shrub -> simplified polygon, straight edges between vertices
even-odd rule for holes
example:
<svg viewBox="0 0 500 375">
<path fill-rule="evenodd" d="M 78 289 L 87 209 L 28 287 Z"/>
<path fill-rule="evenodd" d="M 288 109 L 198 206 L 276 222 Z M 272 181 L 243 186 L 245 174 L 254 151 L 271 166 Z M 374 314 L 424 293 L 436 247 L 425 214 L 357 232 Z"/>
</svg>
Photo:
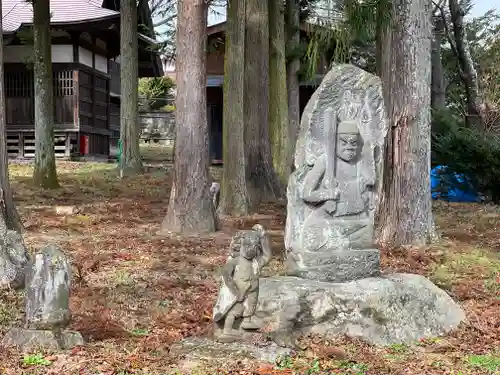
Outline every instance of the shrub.
<svg viewBox="0 0 500 375">
<path fill-rule="evenodd" d="M 475 129 L 465 128 L 456 117 L 441 113 L 435 115 L 433 123 L 432 156 L 433 165 L 445 165 L 450 174 L 458 174 L 467 176 L 466 184 L 471 184 L 475 191 L 483 194 L 487 200 L 500 204 L 500 138 L 492 134 L 484 134 Z"/>
</svg>

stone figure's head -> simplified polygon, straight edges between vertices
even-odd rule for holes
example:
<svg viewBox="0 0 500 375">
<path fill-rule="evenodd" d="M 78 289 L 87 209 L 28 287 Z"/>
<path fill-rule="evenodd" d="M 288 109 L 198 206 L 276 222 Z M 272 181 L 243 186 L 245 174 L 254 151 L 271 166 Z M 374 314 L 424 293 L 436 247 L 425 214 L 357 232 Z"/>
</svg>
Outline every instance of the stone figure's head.
<svg viewBox="0 0 500 375">
<path fill-rule="evenodd" d="M 260 254 L 261 250 L 261 237 L 259 232 L 247 230 L 243 230 L 237 232 L 233 237 L 230 246 L 230 257 L 235 258 L 239 256 L 249 260 L 256 258 Z"/>
<path fill-rule="evenodd" d="M 247 236 L 241 238 L 241 242 L 240 255 L 246 259 L 249 260 L 256 258 L 260 252 L 260 238 L 256 232 L 254 236 L 249 233 Z"/>
<path fill-rule="evenodd" d="M 355 159 L 358 153 L 360 141 L 360 136 L 358 127 L 356 121 L 350 121 L 346 120 L 342 121 L 338 124 L 338 131 L 336 151 L 338 157 L 342 160 L 346 162 L 350 162 Z"/>
</svg>

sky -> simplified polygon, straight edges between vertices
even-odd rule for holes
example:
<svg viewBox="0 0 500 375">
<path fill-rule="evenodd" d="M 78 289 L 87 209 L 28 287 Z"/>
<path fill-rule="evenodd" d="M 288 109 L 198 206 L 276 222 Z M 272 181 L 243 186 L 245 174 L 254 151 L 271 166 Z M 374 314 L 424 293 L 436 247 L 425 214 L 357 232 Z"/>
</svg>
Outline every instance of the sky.
<svg viewBox="0 0 500 375">
<path fill-rule="evenodd" d="M 500 5 L 498 0 L 476 0 L 474 3 L 474 7 L 472 8 L 471 15 L 473 17 L 478 17 L 484 15 L 487 11 L 491 9 L 495 9 L 500 12 Z"/>
</svg>

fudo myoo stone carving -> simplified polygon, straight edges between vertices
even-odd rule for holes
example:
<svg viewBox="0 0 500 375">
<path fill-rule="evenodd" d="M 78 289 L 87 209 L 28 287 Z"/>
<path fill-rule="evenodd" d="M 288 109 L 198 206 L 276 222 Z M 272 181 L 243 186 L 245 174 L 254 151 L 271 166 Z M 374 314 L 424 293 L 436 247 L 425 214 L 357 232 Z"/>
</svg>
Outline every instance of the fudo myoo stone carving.
<svg viewBox="0 0 500 375">
<path fill-rule="evenodd" d="M 388 130 L 383 101 L 380 79 L 354 66 L 338 65 L 331 69 L 309 101 L 303 114 L 295 155 L 295 171 L 290 177 L 287 190 L 288 200 L 285 245 L 287 252 L 287 276 L 260 279 L 259 301 L 253 316 L 278 345 L 294 347 L 296 334 L 311 332 L 328 336 L 343 334 L 377 344 L 410 343 L 421 338 L 441 335 L 457 327 L 466 318 L 463 310 L 449 295 L 422 276 L 407 274 L 380 275 L 379 252 L 373 245 L 374 216 L 379 194 L 383 157 L 383 142 Z"/>
<path fill-rule="evenodd" d="M 241 231 L 232 239 L 230 256 L 224 269 L 219 297 L 214 310 L 214 320 L 223 330 L 216 349 L 241 353 L 253 338 L 246 330 L 258 328 L 271 338 L 276 346 L 295 347 L 297 335 L 310 332 L 330 337 L 343 334 L 375 344 L 411 343 L 422 338 L 439 336 L 457 327 L 465 318 L 464 311 L 449 295 L 423 276 L 408 274 L 380 274 L 379 252 L 373 245 L 374 214 L 378 202 L 382 171 L 384 141 L 388 128 L 379 78 L 351 65 L 337 65 L 330 70 L 306 106 L 296 147 L 295 170 L 289 178 L 287 193 L 288 202 L 285 238 L 287 275 L 258 279 L 262 267 L 269 261 L 271 254 L 263 227 L 255 226 L 253 231 Z M 197 341 L 191 347 L 200 352 L 205 347 L 215 350 L 213 345 Z M 235 340 L 242 341 L 237 344 L 224 344 Z M 279 353 L 274 347 L 271 353 Z"/>
<path fill-rule="evenodd" d="M 49 245 L 36 254 L 33 261 L 29 265 L 26 276 L 26 320 L 25 329 L 13 328 L 7 333 L 2 342 L 3 345 L 16 345 L 25 350 L 41 348 L 53 350 L 65 349 L 84 344 L 80 333 L 65 330 L 70 321 L 69 299 L 71 282 L 71 266 L 69 260 L 57 246 Z"/>
<path fill-rule="evenodd" d="M 334 68 L 311 98 L 304 111 L 295 156 L 295 170 L 289 180 L 287 192 L 288 196 L 287 220 L 285 235 L 285 244 L 287 251 L 287 274 L 319 281 L 341 282 L 379 275 L 379 251 L 373 247 L 374 214 L 379 182 L 377 178 L 381 170 L 383 142 L 387 129 L 380 84 L 378 78 L 355 67 L 346 67 L 342 70 Z"/>
<path fill-rule="evenodd" d="M 226 343 L 236 341 L 241 335 L 235 328 L 236 320 L 242 319 L 239 328 L 246 330 L 254 330 L 259 328 L 259 324 L 252 319 L 259 298 L 259 278 L 261 270 L 269 261 L 271 257 L 271 250 L 269 240 L 266 232 L 262 226 L 257 224 L 250 230 L 240 231 L 233 237 L 230 247 L 230 255 L 222 271 L 221 286 L 218 299 L 213 312 L 213 318 L 215 322 L 223 325 L 223 332 L 218 341 Z"/>
</svg>

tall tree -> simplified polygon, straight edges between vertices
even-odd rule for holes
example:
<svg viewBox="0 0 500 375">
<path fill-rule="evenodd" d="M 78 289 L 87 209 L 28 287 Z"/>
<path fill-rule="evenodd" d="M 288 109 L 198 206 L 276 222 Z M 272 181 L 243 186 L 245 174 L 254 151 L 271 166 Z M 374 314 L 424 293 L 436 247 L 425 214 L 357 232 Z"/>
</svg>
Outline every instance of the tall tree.
<svg viewBox="0 0 500 375">
<path fill-rule="evenodd" d="M 477 128 L 480 130 L 485 130 L 485 125 L 483 117 L 484 106 L 484 102 L 479 89 L 479 81 L 477 71 L 471 53 L 469 44 L 466 33 L 464 18 L 467 12 L 465 8 L 470 8 L 470 1 L 448 0 L 448 13 L 444 7 L 445 1 L 434 4 L 439 10 L 441 15 L 446 36 L 452 51 L 457 60 L 458 73 L 463 83 L 465 91 L 467 110 L 466 119 L 468 126 Z"/>
<path fill-rule="evenodd" d="M 209 167 L 208 134 L 206 95 L 206 45 L 207 5 L 205 0 L 178 0 L 178 15 L 176 41 L 176 75 L 177 90 L 176 105 L 176 130 L 174 176 L 168 210 L 161 229 L 161 233 L 173 232 L 192 233 L 216 231 L 216 221 L 215 212 L 209 192 Z"/>
<path fill-rule="evenodd" d="M 268 0 L 269 8 L 269 40 L 270 44 L 269 59 L 269 124 L 273 164 L 282 184 L 286 184 L 291 171 L 292 159 L 292 150 L 289 129 L 287 87 L 287 79 L 285 49 L 286 41 L 285 32 L 284 1 L 280 0 Z"/>
<path fill-rule="evenodd" d="M 8 158 L 6 144 L 5 95 L 4 92 L 3 53 L 3 40 L 0 40 L 0 133 L 3 140 L 0 144 L 0 290 L 6 288 L 19 288 L 24 286 L 25 273 L 26 265 L 29 259 L 29 255 L 24 245 L 21 233 L 21 222 L 14 203 L 10 186 L 8 171 Z M 2 30 L 2 2 L 0 1 L 0 30 Z"/>
<path fill-rule="evenodd" d="M 261 201 L 272 201 L 283 196 L 283 187 L 273 166 L 270 142 L 269 127 L 269 17 L 267 1 L 257 0 L 247 0 L 245 14 L 245 49 L 244 94 L 245 134 L 247 175 L 250 181 L 249 187 L 251 207 L 256 207 Z"/>
<path fill-rule="evenodd" d="M 300 121 L 300 91 L 299 72 L 301 63 L 300 60 L 301 55 L 299 50 L 300 46 L 300 0 L 287 0 L 286 5 L 286 25 L 287 31 L 286 35 L 287 39 L 286 50 L 288 60 L 287 65 L 287 77 L 286 81 L 287 85 L 288 113 L 289 129 L 289 145 L 291 157 L 291 168 L 293 168 L 293 159 L 295 147 Z"/>
<path fill-rule="evenodd" d="M 59 187 L 56 169 L 54 139 L 53 129 L 54 119 L 53 80 L 52 72 L 51 49 L 50 14 L 50 0 L 33 0 L 34 62 L 35 119 L 35 159 L 33 179 L 35 185 L 45 188 L 55 188 Z"/>
<path fill-rule="evenodd" d="M 137 5 L 136 0 L 122 0 L 120 10 L 120 53 L 121 69 L 120 73 L 121 87 L 120 128 L 121 154 L 119 167 L 121 176 L 128 175 L 133 175 L 142 172 L 142 164 L 139 145 L 140 129 L 138 125 L 138 46 L 137 23 Z"/>
<path fill-rule="evenodd" d="M 22 227 L 21 220 L 16 208 L 12 192 L 10 185 L 8 167 L 8 158 L 7 145 L 5 141 L 7 137 L 5 110 L 4 73 L 3 58 L 3 40 L 0 40 L 0 133 L 2 136 L 4 141 L 0 143 L 0 214 L 4 219 L 7 229 L 14 230 L 21 233 Z M 0 1 L 0 30 L 2 30 L 1 1 Z"/>
<path fill-rule="evenodd" d="M 430 0 L 395 0 L 389 3 L 392 20 L 382 34 L 385 39 L 379 44 L 382 48 L 380 70 L 383 87 L 384 99 L 389 121 L 389 129 L 385 146 L 385 158 L 377 219 L 376 238 L 379 243 L 392 246 L 427 244 L 434 237 L 430 184 L 430 141 L 431 137 L 430 116 L 431 76 L 431 47 L 432 29 Z"/>
<path fill-rule="evenodd" d="M 442 59 L 441 46 L 444 35 L 444 22 L 440 15 L 436 16 L 434 11 L 433 13 L 433 26 L 432 53 L 431 57 L 432 71 L 432 77 L 431 104 L 432 110 L 443 110 L 446 106 L 446 91 Z"/>
<path fill-rule="evenodd" d="M 244 67 L 245 61 L 244 57 L 245 47 L 245 8 L 246 0 L 230 0 L 228 4 L 225 47 L 224 95 L 223 132 L 223 154 L 224 164 L 222 178 L 221 200 L 219 209 L 221 213 L 233 216 L 247 215 L 250 211 L 250 205 L 247 185 L 244 128 Z"/>
</svg>

